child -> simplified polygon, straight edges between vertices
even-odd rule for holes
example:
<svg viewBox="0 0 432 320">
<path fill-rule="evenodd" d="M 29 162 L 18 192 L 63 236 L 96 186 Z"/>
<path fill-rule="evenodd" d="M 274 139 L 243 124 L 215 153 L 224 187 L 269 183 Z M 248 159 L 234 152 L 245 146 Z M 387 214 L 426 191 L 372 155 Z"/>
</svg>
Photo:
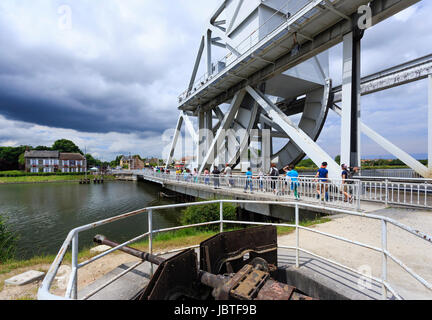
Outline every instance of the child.
<svg viewBox="0 0 432 320">
<path fill-rule="evenodd" d="M 300 197 L 298 193 L 298 185 L 299 187 L 298 179 L 299 175 L 294 166 L 292 165 L 288 167 L 283 168 L 287 175 L 286 179 L 288 184 L 290 182 L 292 192 L 293 190 L 294 192 L 295 198 L 296 200 L 300 200 Z"/>
<path fill-rule="evenodd" d="M 253 174 L 250 167 L 249 169 L 248 167 L 246 174 L 246 180 L 245 193 L 247 192 L 248 187 L 250 187 L 250 191 L 252 195 L 253 191 Z"/>
<path fill-rule="evenodd" d="M 210 183 L 210 173 L 208 169 L 206 168 L 204 172 L 204 177 L 205 175 L 204 181 L 205 185 L 209 185 Z"/>
</svg>

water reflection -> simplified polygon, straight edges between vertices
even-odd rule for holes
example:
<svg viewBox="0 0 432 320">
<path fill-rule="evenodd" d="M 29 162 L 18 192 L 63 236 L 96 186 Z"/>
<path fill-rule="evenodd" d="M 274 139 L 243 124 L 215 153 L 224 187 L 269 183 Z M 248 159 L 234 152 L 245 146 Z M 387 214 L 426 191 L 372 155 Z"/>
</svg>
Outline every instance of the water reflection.
<svg viewBox="0 0 432 320">
<path fill-rule="evenodd" d="M 7 185 L 0 186 L 0 214 L 8 218 L 11 229 L 17 232 L 20 236 L 17 255 L 18 258 L 28 258 L 36 255 L 57 253 L 68 233 L 73 228 L 115 216 L 151 205 L 169 204 L 173 202 L 165 201 L 158 202 L 157 195 L 162 190 L 157 186 L 144 183 L 116 182 L 111 182 L 101 185 L 80 185 L 76 183 L 35 184 Z M 117 241 L 124 241 L 146 232 L 148 228 L 147 219 L 147 213 L 142 215 L 99 228 L 94 231 L 84 233 L 80 235 L 80 248 L 92 245 L 92 237 L 97 233 L 102 233 Z M 179 225 L 179 210 L 168 210 L 155 215 L 153 222 L 155 228 L 173 227 Z"/>
</svg>

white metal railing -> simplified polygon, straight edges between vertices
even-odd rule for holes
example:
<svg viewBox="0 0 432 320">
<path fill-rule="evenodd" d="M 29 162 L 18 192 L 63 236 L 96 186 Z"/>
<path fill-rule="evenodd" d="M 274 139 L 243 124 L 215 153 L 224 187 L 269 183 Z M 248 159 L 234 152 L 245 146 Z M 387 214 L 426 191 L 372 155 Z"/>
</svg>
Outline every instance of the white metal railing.
<svg viewBox="0 0 432 320">
<path fill-rule="evenodd" d="M 388 281 L 388 260 L 390 259 L 399 266 L 414 279 L 432 292 L 432 285 L 391 253 L 387 247 L 388 225 L 390 224 L 432 245 L 432 237 L 389 218 L 375 215 L 365 215 L 357 212 L 340 209 L 332 209 L 339 213 L 369 219 L 381 221 L 381 247 L 376 247 L 342 237 L 323 232 L 310 228 L 300 226 L 300 208 L 310 210 L 323 209 L 319 206 L 294 202 L 254 201 L 228 200 L 216 200 L 204 202 L 159 206 L 146 208 L 84 226 L 73 230 L 69 233 L 57 256 L 46 275 L 38 292 L 38 300 L 78 300 L 78 270 L 122 248 L 145 238 L 149 238 L 149 253 L 153 253 L 153 236 L 158 233 L 207 225 L 218 224 L 220 228 L 220 232 L 224 232 L 224 224 L 251 225 L 268 225 L 295 228 L 296 240 L 296 247 L 277 246 L 282 249 L 291 249 L 296 251 L 296 267 L 300 268 L 300 252 L 308 254 L 370 279 L 381 284 L 382 288 L 382 299 L 389 299 L 388 290 L 398 299 L 403 299 L 393 288 Z M 381 277 L 367 276 L 354 269 L 304 249 L 300 245 L 300 230 L 311 232 L 330 238 L 371 250 L 382 254 L 382 268 Z M 92 230 L 103 225 L 135 216 L 148 213 L 148 231 L 141 235 L 82 263 L 78 263 L 78 239 L 81 232 Z M 281 224 L 238 221 L 228 221 L 224 219 L 223 210 L 225 203 L 236 204 L 262 204 L 282 206 L 295 208 L 295 224 Z M 153 226 L 153 214 L 159 210 L 204 205 L 206 204 L 219 204 L 219 220 L 200 224 L 155 230 Z M 72 246 L 72 271 L 65 296 L 61 297 L 51 294 L 50 290 L 56 275 L 63 261 L 69 246 Z M 84 299 L 88 299 L 121 277 L 145 262 L 141 261 L 87 295 Z M 186 249 L 199 247 L 198 245 L 187 248 L 178 249 L 170 252 L 178 252 Z"/>
<path fill-rule="evenodd" d="M 224 66 L 223 70 L 243 59 L 245 54 L 252 53 L 252 48 L 262 46 L 268 39 L 266 38 L 274 32 L 276 36 L 279 32 L 277 31 L 286 31 L 286 29 L 281 27 L 286 24 L 290 25 L 296 23 L 298 27 L 309 20 L 303 19 L 306 21 L 299 21 L 303 18 L 321 12 L 315 8 L 321 1 L 313 0 L 301 7 L 296 8 L 297 10 L 289 15 L 285 21 L 280 21 L 280 15 L 295 1 L 287 0 L 281 8 L 274 13 L 261 25 L 237 45 L 234 49 L 241 54 L 240 56 L 236 56 L 231 52 L 225 54 L 222 58 L 217 60 L 216 65 L 222 63 Z M 191 91 L 187 90 L 182 93 L 178 98 L 180 103 L 190 96 L 194 92 L 206 85 L 211 79 L 222 72 L 221 70 L 219 73 L 215 74 L 204 73 L 194 84 Z M 269 28 L 264 36 L 260 32 L 265 28 Z M 271 26 L 274 22 L 276 19 L 276 26 Z"/>
<path fill-rule="evenodd" d="M 360 181 L 356 180 L 348 180 L 344 181 L 335 179 L 326 181 L 312 177 L 300 177 L 295 181 L 285 177 L 254 176 L 250 178 L 238 175 L 194 175 L 190 173 L 180 174 L 155 172 L 152 170 L 136 171 L 135 174 L 143 176 L 144 179 L 162 182 L 162 183 L 173 182 L 180 184 L 191 185 L 198 185 L 202 187 L 233 190 L 260 194 L 273 195 L 282 200 L 287 199 L 304 200 L 315 203 L 319 203 L 324 206 L 333 206 L 350 208 L 360 210 L 360 200 L 361 188 Z"/>
<path fill-rule="evenodd" d="M 227 176 L 222 174 L 220 176 L 206 175 L 195 176 L 190 173 L 184 174 L 164 173 L 151 170 L 144 170 L 132 172 L 147 179 L 163 183 L 174 182 L 181 184 L 199 185 L 203 187 L 214 187 L 223 189 L 246 190 L 250 191 L 250 185 L 254 193 L 261 194 L 272 194 L 281 199 L 295 199 L 295 187 L 301 200 L 305 200 L 314 203 L 318 202 L 324 205 L 361 209 L 361 201 L 379 202 L 388 205 L 398 205 L 431 209 L 432 205 L 432 179 L 385 178 L 378 180 L 374 178 L 362 177 L 345 181 L 332 179 L 325 183 L 311 176 L 300 176 L 297 183 L 284 177 L 254 176 L 250 184 L 247 177 L 238 175 Z"/>
<path fill-rule="evenodd" d="M 361 199 L 366 201 L 381 202 L 387 205 L 393 204 L 428 208 L 432 208 L 432 185 L 430 180 L 425 180 L 422 182 L 399 181 L 395 181 L 388 179 L 379 181 L 361 181 Z"/>
</svg>

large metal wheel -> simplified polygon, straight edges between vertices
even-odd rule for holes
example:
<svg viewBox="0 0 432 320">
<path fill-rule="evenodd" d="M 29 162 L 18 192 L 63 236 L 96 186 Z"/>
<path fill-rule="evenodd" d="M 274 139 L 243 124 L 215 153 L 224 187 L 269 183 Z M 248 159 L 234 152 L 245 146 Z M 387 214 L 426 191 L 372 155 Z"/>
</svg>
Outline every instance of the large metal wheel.
<svg viewBox="0 0 432 320">
<path fill-rule="evenodd" d="M 332 102 L 331 91 L 331 80 L 326 80 L 325 85 L 315 87 L 314 89 L 296 96 L 284 99 L 277 104 L 280 109 L 288 116 L 301 115 L 298 127 L 308 135 L 312 140 L 317 141 L 325 123 L 329 108 Z M 252 129 L 272 129 L 273 133 L 280 132 L 280 128 L 275 128 L 269 123 L 264 124 L 262 120 L 262 115 L 260 109 L 255 101 L 247 94 L 230 129 L 237 134 L 230 136 L 230 143 L 239 146 L 234 153 L 227 152 L 225 161 L 232 164 L 239 165 L 241 158 L 241 151 L 248 147 L 249 141 L 249 134 Z M 276 164 L 279 169 L 291 164 L 297 165 L 305 156 L 305 153 L 289 138 L 280 150 L 277 148 L 279 136 L 275 133 L 271 139 L 271 161 Z M 279 150 L 274 153 L 273 150 Z"/>
</svg>

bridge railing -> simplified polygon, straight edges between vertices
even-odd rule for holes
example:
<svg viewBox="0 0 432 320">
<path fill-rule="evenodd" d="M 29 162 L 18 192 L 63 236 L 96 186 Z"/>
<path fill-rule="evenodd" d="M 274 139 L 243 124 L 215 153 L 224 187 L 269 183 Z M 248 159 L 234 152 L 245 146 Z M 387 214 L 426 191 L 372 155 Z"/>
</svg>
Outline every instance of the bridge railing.
<svg viewBox="0 0 432 320">
<path fill-rule="evenodd" d="M 255 176 L 249 178 L 245 176 L 233 175 L 229 176 L 225 175 L 193 175 L 189 173 L 185 174 L 170 174 L 148 170 L 135 173 L 149 180 L 154 179 L 164 183 L 169 182 L 174 182 L 179 184 L 194 185 L 198 185 L 209 188 L 242 191 L 245 193 L 272 195 L 282 200 L 294 199 L 297 200 L 305 200 L 309 202 L 318 203 L 324 206 L 329 205 L 360 210 L 361 183 L 357 180 L 327 180 L 308 177 L 300 177 L 295 180 L 283 177 Z"/>
<path fill-rule="evenodd" d="M 392 225 L 402 232 L 407 232 L 427 243 L 432 245 L 432 237 L 389 218 L 375 215 L 367 215 L 352 211 L 340 209 L 332 209 L 332 212 L 336 211 L 341 214 L 372 220 L 381 221 L 381 246 L 373 246 L 328 233 L 305 227 L 300 224 L 302 211 L 299 209 L 313 210 L 321 207 L 314 205 L 295 202 L 219 200 L 205 202 L 149 207 L 74 229 L 69 233 L 66 239 L 43 281 L 38 293 L 38 300 L 78 300 L 78 273 L 80 269 L 108 255 L 145 238 L 149 239 L 149 253 L 153 253 L 153 237 L 157 234 L 165 232 L 207 225 L 219 225 L 219 231 L 224 232 L 224 225 L 270 225 L 280 227 L 291 227 L 295 229 L 295 247 L 279 245 L 277 248 L 295 250 L 295 267 L 300 268 L 300 252 L 307 254 L 345 269 L 359 275 L 362 279 L 367 278 L 381 284 L 382 290 L 382 299 L 386 300 L 392 298 L 403 299 L 389 282 L 389 259 L 393 262 L 419 283 L 432 292 L 432 285 L 390 252 L 387 245 L 388 231 L 388 226 Z M 382 254 L 382 267 L 380 276 L 366 275 L 351 267 L 342 264 L 302 248 L 300 237 L 300 230 L 310 232 L 324 236 L 323 240 L 329 238 L 377 252 Z M 147 214 L 148 218 L 148 230 L 143 234 L 84 262 L 79 263 L 78 258 L 79 236 L 82 232 L 95 229 L 101 226 L 140 215 Z M 278 224 L 270 223 L 261 223 L 241 221 L 228 221 L 224 219 L 223 209 L 225 203 L 236 204 L 263 204 L 295 208 L 295 223 L 282 223 Z M 199 224 L 162 229 L 155 229 L 153 225 L 153 217 L 160 210 L 204 205 L 206 204 L 219 204 L 219 220 Z M 51 288 L 60 267 L 70 246 L 72 246 L 72 271 L 64 297 L 54 295 L 50 293 Z M 147 262 L 139 261 L 131 267 L 85 296 L 82 300 L 87 300 L 128 273 Z M 168 252 L 158 254 L 160 255 L 178 252 L 192 248 L 198 248 L 198 245 L 185 248 L 178 249 Z M 363 266 L 371 261 L 362 261 Z M 151 269 L 153 273 L 153 264 Z"/>
<path fill-rule="evenodd" d="M 363 180 L 361 182 L 361 199 L 367 201 L 380 202 L 388 205 L 392 204 L 417 207 L 432 208 L 432 187 L 431 180 L 424 180 L 421 182 L 404 181 L 400 179 L 390 180 L 392 179 L 387 179 L 383 180 L 375 180 L 371 181 Z"/>
<path fill-rule="evenodd" d="M 350 208 L 361 209 L 361 201 L 376 202 L 388 205 L 398 205 L 431 209 L 432 205 L 432 179 L 386 178 L 379 179 L 371 177 L 362 177 L 350 180 L 334 179 L 325 182 L 312 176 L 299 176 L 297 183 L 283 177 L 254 176 L 250 184 L 246 176 L 233 175 L 229 177 L 225 176 L 202 175 L 197 177 L 190 174 L 180 174 L 155 172 L 151 170 L 135 171 L 135 174 L 165 182 L 169 181 L 178 183 L 195 184 L 207 187 L 214 187 L 226 189 L 230 188 L 240 190 L 249 191 L 252 184 L 252 191 L 257 194 L 272 194 L 282 199 L 295 199 L 295 188 L 300 199 L 315 202 L 319 202 L 324 205 L 335 205 Z"/>
</svg>

